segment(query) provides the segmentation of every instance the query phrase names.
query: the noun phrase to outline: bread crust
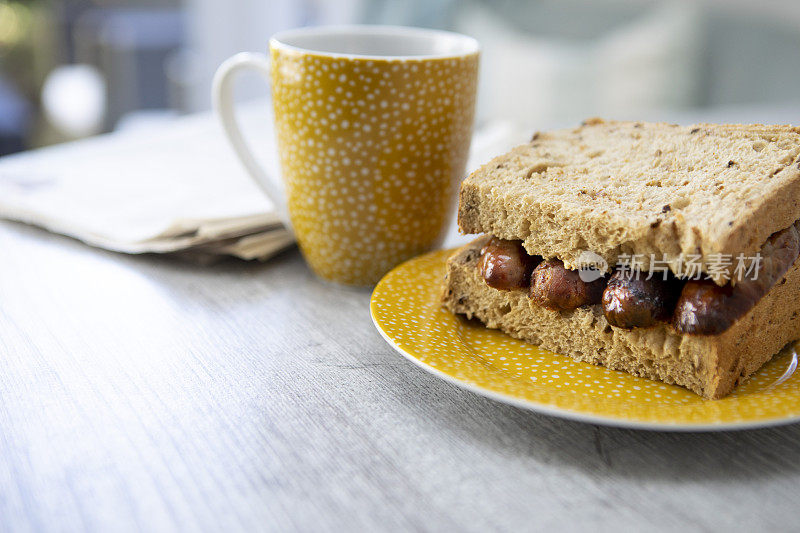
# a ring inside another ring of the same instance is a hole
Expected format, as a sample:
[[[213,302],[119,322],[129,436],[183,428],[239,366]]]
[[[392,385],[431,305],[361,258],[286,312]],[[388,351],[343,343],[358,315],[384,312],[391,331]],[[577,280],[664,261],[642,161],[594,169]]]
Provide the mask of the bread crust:
[[[533,304],[522,290],[504,291],[493,289],[484,283],[477,268],[481,247],[489,237],[484,236],[461,248],[449,258],[441,303],[452,312],[478,319],[488,327],[501,330],[512,336],[578,360],[685,387],[707,398],[714,399],[726,396],[739,384],[755,372],[786,344],[800,338],[800,260],[796,261],[783,277],[753,308],[724,333],[714,336],[681,335],[666,323],[652,327],[623,330],[611,327],[606,320],[599,305],[583,307],[572,311],[551,311]]]
[[[578,128],[536,134],[532,141],[490,161],[463,181],[459,199],[458,224],[464,234],[488,233],[504,239],[520,239],[529,254],[561,259],[570,268],[575,268],[581,252],[588,249],[602,256],[612,268],[622,254],[641,254],[642,269],[649,270],[651,253],[659,260],[665,257],[670,269],[678,275],[687,269],[687,260],[701,263],[703,272],[721,255],[755,254],[770,235],[800,219],[800,129],[789,126],[739,125],[698,125],[683,127],[676,125],[592,120]],[[714,280],[723,285],[725,275]]]

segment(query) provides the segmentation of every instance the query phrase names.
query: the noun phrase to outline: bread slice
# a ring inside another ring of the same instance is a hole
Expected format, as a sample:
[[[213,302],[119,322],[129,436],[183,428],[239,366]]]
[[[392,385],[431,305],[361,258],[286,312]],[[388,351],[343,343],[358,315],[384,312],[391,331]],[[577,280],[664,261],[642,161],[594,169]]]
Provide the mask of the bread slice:
[[[681,127],[677,125],[603,121],[595,118],[574,129],[535,134],[532,141],[490,161],[462,182],[458,218],[462,233],[488,233],[504,239],[520,239],[530,254],[561,258],[568,268],[576,268],[581,251],[590,250],[599,254],[613,267],[620,254],[643,254],[643,269],[648,270],[650,253],[661,259],[664,254],[673,273],[685,268],[687,257],[705,266],[720,259],[712,254],[753,255],[771,234],[787,227],[800,218],[800,129],[788,126],[700,125]],[[722,285],[724,276],[715,279]]]
[[[483,281],[477,266],[481,248],[489,237],[484,236],[461,248],[448,259],[442,302],[450,311],[478,319],[491,328],[499,329],[510,335],[574,359],[685,387],[707,398],[716,399],[729,394],[735,386],[755,372],[786,344],[800,337],[800,260],[796,261],[780,281],[747,313],[722,334],[714,336],[696,336],[679,334],[667,324],[629,330],[613,328],[607,322],[599,305],[582,307],[571,311],[551,311],[531,303],[524,290],[501,291],[490,287]]]

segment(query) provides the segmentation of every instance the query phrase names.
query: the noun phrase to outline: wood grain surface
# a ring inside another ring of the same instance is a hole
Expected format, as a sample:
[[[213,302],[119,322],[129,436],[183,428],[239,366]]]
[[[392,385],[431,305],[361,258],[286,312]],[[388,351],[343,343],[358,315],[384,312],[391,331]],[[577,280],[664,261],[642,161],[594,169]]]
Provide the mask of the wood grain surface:
[[[129,257],[92,249],[75,241],[16,224],[0,223],[0,531],[394,531],[663,530],[718,531],[788,530],[800,527],[796,492],[800,479],[800,426],[719,434],[672,434],[604,428],[542,416],[490,401],[441,382],[401,358],[379,336],[368,317],[369,292],[336,287],[314,279],[294,249],[265,264],[236,262],[199,266],[164,257]]]

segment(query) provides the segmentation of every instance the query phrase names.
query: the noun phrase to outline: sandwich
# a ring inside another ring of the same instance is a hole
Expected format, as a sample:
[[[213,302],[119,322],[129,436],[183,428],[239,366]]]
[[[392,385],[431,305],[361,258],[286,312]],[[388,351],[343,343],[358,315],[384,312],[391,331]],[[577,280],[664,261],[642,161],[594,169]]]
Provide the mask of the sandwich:
[[[441,303],[450,311],[573,359],[684,387],[712,400],[728,395],[786,345],[800,338],[800,139],[800,129],[787,126],[701,124],[685,127],[671,124],[588,120],[577,128],[534,134],[530,142],[490,161],[461,182],[457,222],[462,233],[482,235],[453,254],[447,264]]]

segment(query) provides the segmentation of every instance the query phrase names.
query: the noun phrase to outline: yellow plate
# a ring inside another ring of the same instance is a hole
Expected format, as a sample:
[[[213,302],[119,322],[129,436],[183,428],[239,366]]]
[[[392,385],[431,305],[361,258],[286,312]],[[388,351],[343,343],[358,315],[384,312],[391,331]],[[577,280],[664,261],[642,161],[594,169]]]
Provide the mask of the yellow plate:
[[[437,251],[411,260],[397,267],[383,278],[373,291],[371,302],[371,315],[378,330],[394,348],[413,362],[440,377],[468,390],[507,403],[551,415],[599,424],[647,429],[694,431],[723,430],[762,427],[800,421],[800,373],[794,374],[798,358],[794,350],[783,351],[729,396],[720,400],[706,400],[685,389],[580,362],[542,349],[452,314],[439,306],[438,299],[444,272],[444,264],[451,251]]]

